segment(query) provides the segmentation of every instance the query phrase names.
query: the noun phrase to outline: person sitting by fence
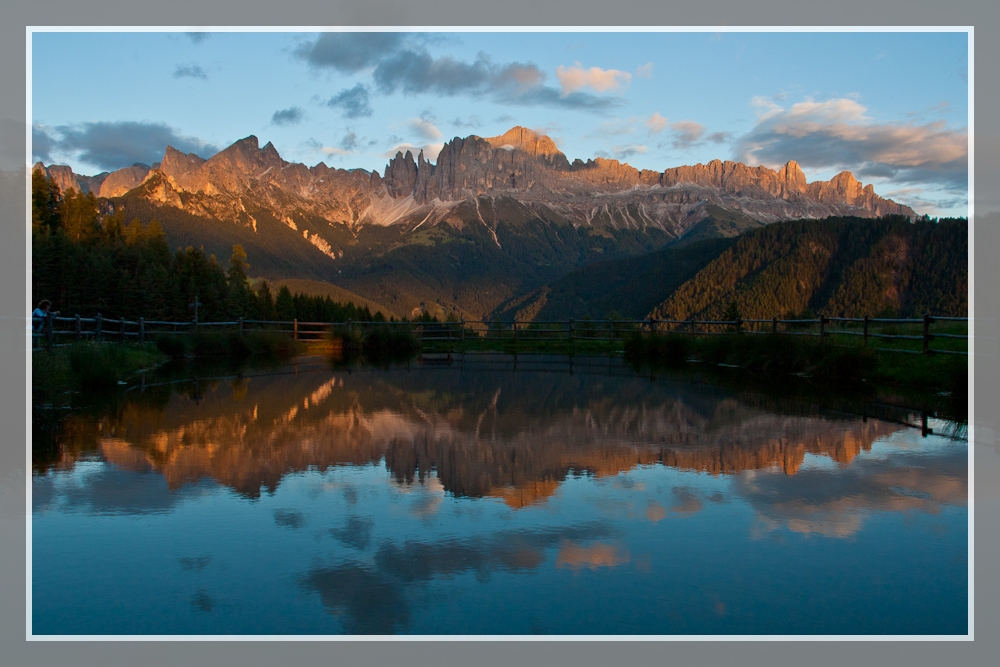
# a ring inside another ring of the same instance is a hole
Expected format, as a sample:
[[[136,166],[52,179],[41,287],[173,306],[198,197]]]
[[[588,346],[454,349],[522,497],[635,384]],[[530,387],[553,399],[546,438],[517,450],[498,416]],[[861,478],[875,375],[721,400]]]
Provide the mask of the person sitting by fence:
[[[31,314],[32,320],[32,330],[33,334],[42,334],[44,330],[46,319],[49,314],[56,316],[60,314],[60,310],[50,314],[51,308],[51,302],[48,300],[42,300]]]

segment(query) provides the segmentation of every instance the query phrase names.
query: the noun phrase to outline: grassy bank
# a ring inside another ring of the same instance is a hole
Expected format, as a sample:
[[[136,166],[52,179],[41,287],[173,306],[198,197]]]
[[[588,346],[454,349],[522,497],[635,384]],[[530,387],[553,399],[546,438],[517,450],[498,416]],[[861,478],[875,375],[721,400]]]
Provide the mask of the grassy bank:
[[[924,355],[879,351],[860,345],[815,338],[779,335],[741,335],[691,336],[682,334],[646,335],[631,334],[625,341],[624,350],[627,358],[637,364],[664,367],[679,367],[691,363],[735,367],[759,374],[792,374],[843,382],[871,381],[880,383],[902,385],[963,395],[967,393],[967,358],[959,355]]]
[[[253,332],[249,333],[198,331],[190,333],[157,335],[155,345],[158,350],[174,359],[197,357],[227,357],[233,359],[244,359],[253,356],[281,359],[287,359],[301,352],[305,346],[293,340],[288,335],[275,332]]]
[[[66,392],[100,390],[106,390],[127,382],[142,370],[152,368],[166,361],[167,357],[152,344],[138,345],[86,342],[52,349],[34,351],[32,358],[32,379],[33,401],[44,403],[60,403]]]
[[[334,354],[346,360],[358,359],[362,356],[369,361],[377,364],[404,361],[413,357],[421,351],[421,342],[409,327],[382,325],[362,327],[338,327],[331,330],[329,337]]]

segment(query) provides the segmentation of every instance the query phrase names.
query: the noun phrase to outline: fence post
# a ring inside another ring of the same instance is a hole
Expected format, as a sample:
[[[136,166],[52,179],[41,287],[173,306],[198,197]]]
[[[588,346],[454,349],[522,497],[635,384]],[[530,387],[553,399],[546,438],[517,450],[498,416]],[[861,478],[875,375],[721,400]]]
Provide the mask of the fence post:
[[[610,319],[609,324],[610,342],[613,342],[615,339],[615,321]]]
[[[925,313],[923,316],[923,354],[927,355],[930,354],[929,344],[930,338],[929,327],[932,321],[932,319],[929,313]]]
[[[244,320],[242,316],[238,318],[238,326],[239,334],[243,336],[244,330]]]
[[[76,313],[75,318],[75,340],[79,342],[82,338],[82,324],[80,315]]]
[[[460,336],[461,344],[461,350],[464,354],[465,346],[465,331],[464,316],[460,321],[461,332]]]
[[[820,315],[819,319],[820,327],[820,336],[821,338],[826,335],[825,331],[825,327],[827,318],[823,315]]]
[[[95,340],[99,341],[101,337],[102,329],[102,317],[101,313],[97,313],[96,317],[95,330]]]
[[[688,322],[689,324],[689,330],[691,337],[695,336],[695,322],[693,318],[689,318]]]
[[[864,347],[868,347],[869,327],[869,316],[864,314],[863,331],[863,343]]]
[[[54,315],[50,312],[46,314],[45,324],[45,328],[46,344],[48,349],[51,349],[53,341],[54,336],[53,329],[53,325]]]
[[[145,343],[145,336],[144,317],[139,317],[138,321],[139,331],[139,344],[141,345]]]
[[[293,339],[294,341],[298,341],[298,322],[297,318],[293,318]]]
[[[772,318],[772,333],[777,335],[778,319],[776,316]]]
[[[741,335],[742,331],[742,318],[737,316],[736,321],[736,333]]]
[[[651,337],[654,333],[655,329],[655,325],[654,318],[650,317],[652,318],[649,318],[649,330]]]
[[[570,318],[569,323],[569,330],[568,335],[569,341],[573,339],[574,320]]]
[[[512,324],[513,338],[516,343],[517,340],[517,320],[515,319]]]
[[[124,316],[120,316],[119,321],[119,336],[120,342],[124,343],[126,338],[126,334],[125,330],[126,328],[126,324]]]

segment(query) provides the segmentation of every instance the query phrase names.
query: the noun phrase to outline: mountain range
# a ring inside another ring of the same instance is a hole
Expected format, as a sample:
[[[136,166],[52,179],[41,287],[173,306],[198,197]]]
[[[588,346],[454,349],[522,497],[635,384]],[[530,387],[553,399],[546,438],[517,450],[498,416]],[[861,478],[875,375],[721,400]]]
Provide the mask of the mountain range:
[[[792,160],[778,170],[719,160],[656,172],[608,159],[569,161],[550,138],[518,126],[499,136],[456,138],[444,145],[433,165],[420,154],[398,152],[382,173],[285,162],[271,143],[260,147],[256,136],[245,137],[208,159],[167,147],[162,161],[89,177],[76,174],[67,166],[37,164],[64,192],[71,188],[97,196],[104,211],[123,210],[129,218],[158,219],[172,245],[200,245],[225,260],[236,242],[245,246],[253,275],[271,280],[294,279],[334,285],[342,292],[381,304],[388,313],[402,316],[421,311],[478,319],[509,311],[510,301],[557,281],[572,271],[601,260],[628,258],[670,246],[677,249],[704,239],[728,238],[773,222],[834,216],[869,218],[898,215],[915,218],[914,210],[878,195],[845,171],[828,181],[807,182],[799,165]]]

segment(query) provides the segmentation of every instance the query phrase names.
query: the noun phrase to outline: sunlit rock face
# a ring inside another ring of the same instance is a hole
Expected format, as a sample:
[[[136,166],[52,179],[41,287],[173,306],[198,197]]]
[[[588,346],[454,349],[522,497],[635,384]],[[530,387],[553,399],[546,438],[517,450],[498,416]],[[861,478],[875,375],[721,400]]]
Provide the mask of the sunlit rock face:
[[[167,147],[162,162],[153,169],[139,165],[92,177],[75,175],[69,167],[35,165],[48,173],[64,191],[71,187],[105,197],[118,197],[129,191],[156,204],[179,208],[193,214],[254,225],[263,211],[277,220],[289,219],[298,224],[311,217],[356,229],[365,225],[433,225],[455,216],[466,222],[481,222],[495,230],[496,218],[515,202],[524,210],[516,215],[598,229],[655,229],[679,236],[704,217],[704,206],[709,203],[763,222],[842,215],[869,217],[897,214],[914,217],[913,209],[876,195],[872,186],[859,183],[850,172],[842,172],[828,182],[807,183],[800,166],[792,160],[779,170],[720,160],[657,171],[635,169],[627,164],[605,158],[570,162],[550,138],[519,126],[499,136],[455,138],[444,145],[433,164],[420,153],[396,153],[381,175],[363,170],[330,169],[323,162],[313,167],[284,161],[270,142],[261,148],[255,135],[240,140],[207,160]]]
[[[636,378],[621,381],[616,403],[576,379],[570,390],[554,384],[542,400],[531,399],[521,377],[456,380],[456,386],[429,390],[416,378],[382,378],[338,373],[321,379],[315,374],[200,383],[162,402],[129,402],[114,416],[95,422],[86,418],[68,419],[64,437],[67,451],[80,452],[96,447],[104,458],[123,469],[161,473],[172,490],[208,478],[251,497],[276,488],[287,474],[342,465],[384,464],[394,480],[403,486],[436,478],[444,490],[459,496],[496,497],[515,509],[546,501],[571,474],[609,478],[642,465],[663,465],[721,476],[766,468],[796,475],[809,453],[845,466],[877,440],[902,428],[879,420],[829,420],[822,417],[774,414],[720,394],[689,395],[651,390],[649,382]]]

